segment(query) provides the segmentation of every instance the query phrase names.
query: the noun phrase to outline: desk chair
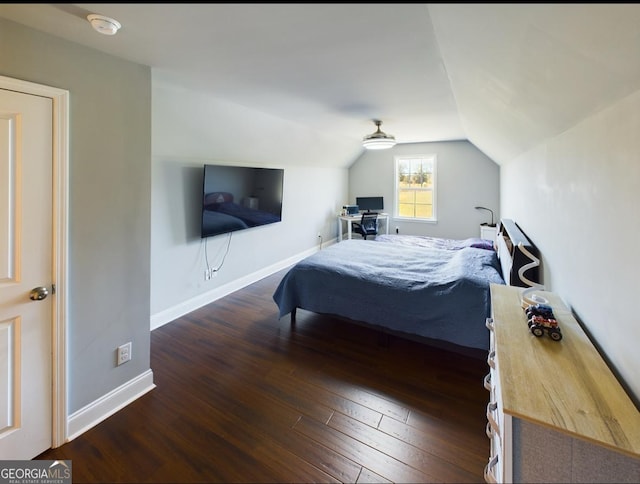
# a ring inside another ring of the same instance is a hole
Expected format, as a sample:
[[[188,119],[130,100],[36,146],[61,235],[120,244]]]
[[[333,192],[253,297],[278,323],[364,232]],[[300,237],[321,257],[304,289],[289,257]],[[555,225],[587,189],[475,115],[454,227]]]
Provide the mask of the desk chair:
[[[366,240],[368,236],[373,235],[377,235],[378,231],[378,225],[377,221],[378,213],[369,213],[363,212],[361,218],[361,222],[352,222],[353,231],[359,233]]]

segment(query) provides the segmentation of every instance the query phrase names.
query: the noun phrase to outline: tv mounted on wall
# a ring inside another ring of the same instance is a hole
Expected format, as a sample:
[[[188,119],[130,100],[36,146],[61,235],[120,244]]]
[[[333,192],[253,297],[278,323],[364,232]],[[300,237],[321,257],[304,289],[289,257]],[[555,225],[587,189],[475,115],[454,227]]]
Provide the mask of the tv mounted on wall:
[[[283,192],[284,169],[248,167],[244,166],[220,165],[206,164],[204,168],[203,176],[201,237],[203,238],[274,223],[281,221]]]

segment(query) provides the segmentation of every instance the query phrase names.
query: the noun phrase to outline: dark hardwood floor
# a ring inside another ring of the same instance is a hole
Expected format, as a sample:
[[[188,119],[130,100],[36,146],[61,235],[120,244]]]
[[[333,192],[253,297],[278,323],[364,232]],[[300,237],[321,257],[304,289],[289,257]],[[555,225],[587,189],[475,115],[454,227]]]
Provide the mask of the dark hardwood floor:
[[[486,360],[395,337],[383,338],[377,331],[336,319],[299,310],[293,329],[287,316],[279,321],[272,295],[284,270],[151,332],[151,366],[157,388],[67,444],[39,455],[39,459],[72,459],[73,482],[484,482],[483,469],[489,457],[489,441],[485,435],[487,394],[481,382],[487,371]]]

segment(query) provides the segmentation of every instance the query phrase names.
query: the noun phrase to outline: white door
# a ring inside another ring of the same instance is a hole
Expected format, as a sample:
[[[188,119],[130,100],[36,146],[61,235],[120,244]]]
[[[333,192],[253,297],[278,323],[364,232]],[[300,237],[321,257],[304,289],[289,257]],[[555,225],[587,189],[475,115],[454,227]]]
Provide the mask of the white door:
[[[53,296],[52,233],[53,108],[51,98],[0,89],[0,460],[31,459],[50,447],[52,442],[52,304]],[[36,288],[45,288],[49,293],[42,299],[43,291]]]

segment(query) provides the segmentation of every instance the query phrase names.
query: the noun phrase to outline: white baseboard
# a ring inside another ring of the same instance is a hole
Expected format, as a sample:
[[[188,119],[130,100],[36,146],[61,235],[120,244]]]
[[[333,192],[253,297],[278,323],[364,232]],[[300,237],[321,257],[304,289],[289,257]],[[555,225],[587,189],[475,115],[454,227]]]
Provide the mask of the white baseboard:
[[[71,441],[129,404],[138,398],[155,388],[153,381],[153,371],[150,369],[103,396],[69,416],[68,423],[68,434],[67,441]]]
[[[284,260],[243,277],[230,282],[213,290],[209,291],[162,311],[151,316],[150,321],[150,329],[153,330],[173,321],[178,318],[208,304],[247,286],[296,263],[306,257],[318,251],[320,248],[314,247]],[[337,242],[335,239],[324,244],[325,247]]]

